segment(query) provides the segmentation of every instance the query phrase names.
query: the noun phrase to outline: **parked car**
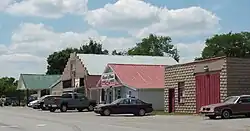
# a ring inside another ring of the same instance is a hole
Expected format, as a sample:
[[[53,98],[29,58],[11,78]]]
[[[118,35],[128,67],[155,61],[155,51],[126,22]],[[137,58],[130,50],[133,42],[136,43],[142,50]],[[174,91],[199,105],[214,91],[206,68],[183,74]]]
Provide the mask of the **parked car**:
[[[44,96],[40,98],[39,97],[38,104],[38,109],[47,110],[49,110],[48,103],[51,103],[49,102],[55,100],[52,98],[58,98],[62,96],[54,95],[46,95]]]
[[[215,119],[217,116],[221,116],[222,118],[227,119],[234,115],[244,115],[248,117],[250,117],[250,95],[241,95],[239,96],[233,96],[226,98],[224,102],[215,104],[208,105],[201,107],[200,112],[202,114],[203,114],[211,119]]]
[[[56,109],[60,109],[61,112],[66,112],[68,110],[73,110],[77,109],[80,112],[84,110],[84,109],[88,109],[88,111],[93,111],[95,106],[97,104],[95,100],[91,100],[84,96],[84,94],[80,93],[63,93],[61,97],[53,97],[53,101],[51,101],[48,105],[50,112],[54,112]]]
[[[94,112],[103,116],[109,116],[111,114],[133,114],[137,116],[143,116],[147,113],[151,113],[153,110],[152,105],[151,103],[147,103],[139,99],[135,98],[121,98],[119,99],[118,99],[109,104],[101,104],[97,106],[94,108]]]
[[[34,100],[28,103],[28,107],[30,107],[34,109],[38,109],[38,101],[40,100]]]

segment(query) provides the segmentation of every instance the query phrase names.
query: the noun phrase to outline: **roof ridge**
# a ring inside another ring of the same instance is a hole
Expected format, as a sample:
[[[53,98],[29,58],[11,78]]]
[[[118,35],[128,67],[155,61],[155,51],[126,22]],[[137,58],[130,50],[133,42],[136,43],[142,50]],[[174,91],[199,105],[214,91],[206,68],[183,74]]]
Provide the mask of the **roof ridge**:
[[[25,74],[27,73],[23,74],[23,73],[19,75],[35,75],[39,76],[37,75],[42,76],[57,76],[55,75],[62,76],[59,74],[53,74],[49,75],[45,74],[36,74],[30,73],[32,74]]]
[[[169,65],[165,65],[159,64],[160,65],[154,64],[121,64],[111,63],[107,64],[110,65],[125,65],[138,66],[167,66]]]
[[[124,56],[127,57],[139,57],[137,56],[142,57],[149,57],[162,58],[160,57],[164,58],[168,57],[169,58],[173,58],[169,56],[154,56],[140,55],[119,55],[105,54],[90,54],[78,53],[75,55],[89,55],[102,56],[111,56],[124,57]]]

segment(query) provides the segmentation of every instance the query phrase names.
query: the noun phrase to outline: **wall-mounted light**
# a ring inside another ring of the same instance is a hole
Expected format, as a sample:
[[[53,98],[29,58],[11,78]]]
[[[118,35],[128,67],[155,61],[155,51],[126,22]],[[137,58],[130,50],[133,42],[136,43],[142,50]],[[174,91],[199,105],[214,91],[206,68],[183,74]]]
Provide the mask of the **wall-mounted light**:
[[[209,71],[209,69],[208,65],[205,65],[204,67],[204,71],[207,72]]]

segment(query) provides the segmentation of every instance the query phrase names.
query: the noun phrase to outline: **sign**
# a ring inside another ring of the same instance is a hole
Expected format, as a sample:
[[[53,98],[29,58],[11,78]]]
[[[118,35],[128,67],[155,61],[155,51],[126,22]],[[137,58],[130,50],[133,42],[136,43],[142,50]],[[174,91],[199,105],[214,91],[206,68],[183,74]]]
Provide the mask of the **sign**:
[[[116,84],[115,75],[114,73],[104,73],[101,77],[101,84],[102,88],[104,86],[112,86]]]
[[[75,80],[75,87],[80,87],[80,79],[78,78],[76,79]]]

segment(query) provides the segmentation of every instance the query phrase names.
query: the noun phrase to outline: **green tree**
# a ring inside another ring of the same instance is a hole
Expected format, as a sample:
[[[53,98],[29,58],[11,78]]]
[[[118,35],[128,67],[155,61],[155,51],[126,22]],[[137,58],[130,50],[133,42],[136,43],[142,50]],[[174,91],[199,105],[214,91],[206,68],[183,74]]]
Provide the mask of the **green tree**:
[[[76,53],[93,54],[108,54],[108,52],[107,50],[103,50],[102,45],[103,44],[98,43],[95,41],[91,39],[89,39],[91,40],[87,43],[83,45],[79,48],[69,48],[56,52],[55,52],[48,56],[47,61],[47,70],[46,74],[62,74],[63,70],[64,72],[65,65],[66,65],[71,53],[76,52]]]
[[[232,57],[250,57],[250,32],[244,32],[236,33],[228,32],[230,33],[222,34],[218,34],[213,36],[213,37],[206,39],[205,44],[206,45],[202,52],[202,54],[201,58],[196,58],[196,60],[205,59],[215,57],[225,56]]]
[[[1,78],[0,79],[0,96],[5,95],[7,95],[15,93],[17,88],[17,80],[16,82],[15,78],[11,77],[3,77]]]
[[[155,56],[162,56],[165,54],[173,58],[178,62],[179,62],[179,56],[177,48],[173,47],[175,46],[171,44],[171,38],[167,36],[158,36],[151,34],[150,33],[149,37],[145,38],[143,38],[141,42],[137,43],[136,46],[128,50],[128,55],[138,55]]]
[[[127,55],[127,52],[125,51],[120,51],[118,52],[117,50],[113,50],[112,53],[112,55]]]

